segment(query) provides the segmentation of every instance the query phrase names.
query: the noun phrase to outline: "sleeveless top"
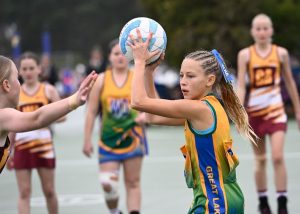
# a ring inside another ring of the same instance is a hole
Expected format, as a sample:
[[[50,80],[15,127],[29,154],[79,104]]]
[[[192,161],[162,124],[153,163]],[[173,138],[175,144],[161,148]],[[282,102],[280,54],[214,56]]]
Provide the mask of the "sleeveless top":
[[[8,137],[7,136],[6,141],[3,147],[0,147],[0,173],[1,173],[9,157],[10,142]]]
[[[272,45],[271,52],[265,57],[259,56],[254,46],[249,47],[250,52],[250,56],[248,68],[248,73],[250,81],[250,90],[248,103],[246,109],[250,117],[261,117],[265,119],[271,119],[275,122],[287,122],[287,117],[284,108],[284,104],[282,100],[280,84],[281,82],[281,65],[279,57],[277,51],[277,45]]]
[[[118,143],[123,134],[124,133],[133,127],[137,125],[134,120],[137,116],[137,111],[130,108],[131,90],[133,73],[130,71],[128,72],[127,79],[124,84],[119,88],[114,81],[112,71],[108,69],[105,73],[103,90],[100,96],[100,100],[102,107],[102,113],[101,136],[101,141],[107,146],[111,148],[118,147]]]
[[[15,152],[23,150],[27,150],[31,153],[39,153],[43,152],[40,156],[44,158],[54,158],[55,154],[54,153],[52,142],[52,135],[50,130],[47,126],[43,128],[26,132],[16,133],[15,140]],[[32,95],[27,94],[21,87],[18,108],[18,110],[22,112],[30,112],[34,111],[43,106],[48,104],[50,102],[46,96],[45,90],[46,84],[41,83],[37,91]]]
[[[223,107],[217,98],[212,95],[208,95],[200,100],[207,104],[211,110],[214,118],[214,124],[209,129],[203,130],[195,130],[187,120],[185,123],[185,134],[186,144],[180,148],[185,158],[185,176],[187,185],[189,188],[193,188],[194,196],[194,201],[189,213],[229,213],[228,203],[232,200],[234,200],[233,196],[243,199],[243,195],[236,182],[236,176],[235,169],[239,163],[238,159],[232,149],[232,138],[230,132],[230,126],[227,115]],[[241,200],[241,207],[243,207],[243,200]]]

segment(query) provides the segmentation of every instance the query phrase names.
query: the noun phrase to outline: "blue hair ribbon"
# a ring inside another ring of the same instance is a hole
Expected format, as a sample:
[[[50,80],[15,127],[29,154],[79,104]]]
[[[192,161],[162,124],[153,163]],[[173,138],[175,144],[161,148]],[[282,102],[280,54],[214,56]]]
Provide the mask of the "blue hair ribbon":
[[[232,84],[234,79],[232,75],[229,72],[225,65],[225,63],[219,53],[216,49],[214,49],[211,51],[213,55],[214,55],[221,70],[224,78],[226,82],[226,83],[231,84]]]

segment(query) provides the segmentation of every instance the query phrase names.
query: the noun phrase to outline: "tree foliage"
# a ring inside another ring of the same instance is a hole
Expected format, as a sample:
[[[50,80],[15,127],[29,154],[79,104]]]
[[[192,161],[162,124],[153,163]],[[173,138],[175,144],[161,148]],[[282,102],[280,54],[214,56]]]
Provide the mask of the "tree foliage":
[[[52,50],[57,51],[72,51],[87,55],[91,47],[95,44],[99,44],[106,48],[108,42],[119,35],[121,29],[126,22],[132,18],[139,16],[147,16],[156,20],[165,28],[168,38],[168,43],[166,55],[166,59],[173,65],[179,66],[185,54],[196,49],[218,49],[223,55],[225,59],[235,67],[236,57],[238,50],[251,44],[252,40],[249,33],[252,18],[257,14],[262,12],[268,14],[273,20],[275,29],[274,42],[287,48],[291,53],[300,56],[300,32],[298,28],[300,21],[300,0],[238,0],[228,0],[224,1],[218,0],[111,0],[107,1],[91,0],[82,1],[78,0],[33,0],[29,1],[15,0],[1,0],[0,15],[0,54],[10,54],[10,42],[4,37],[5,27],[12,23],[16,23],[22,37],[22,50],[31,50],[41,52],[41,37],[42,31],[47,30],[52,34]]]
[[[99,44],[106,48],[108,42],[118,37],[121,29],[126,22],[131,19],[142,14],[139,4],[135,1],[131,0],[111,0],[107,1],[91,0],[84,1],[76,0],[33,0],[29,1],[15,0],[1,0],[0,15],[0,54],[8,54],[8,48],[4,49],[8,42],[4,39],[3,32],[6,26],[12,23],[16,23],[22,37],[22,50],[32,50],[37,52],[41,52],[41,34],[43,30],[48,30],[51,34],[53,47],[52,49],[58,51],[70,50],[76,52],[87,54],[91,47],[95,44]]]
[[[258,13],[265,13],[271,16],[274,23],[275,30],[274,41],[280,45],[287,47],[292,53],[299,53],[299,44],[300,32],[297,25],[300,20],[300,3],[299,1],[285,0],[265,0],[267,1],[254,0],[250,1],[246,0],[234,1],[236,0],[229,0],[223,1],[217,0],[140,0],[143,4],[146,14],[161,23],[167,33],[168,41],[166,56],[169,62],[178,66],[186,54],[197,49],[205,49],[210,50],[214,48],[219,50],[231,65],[235,67],[237,52],[242,48],[251,44],[252,40],[250,34],[251,19]]]

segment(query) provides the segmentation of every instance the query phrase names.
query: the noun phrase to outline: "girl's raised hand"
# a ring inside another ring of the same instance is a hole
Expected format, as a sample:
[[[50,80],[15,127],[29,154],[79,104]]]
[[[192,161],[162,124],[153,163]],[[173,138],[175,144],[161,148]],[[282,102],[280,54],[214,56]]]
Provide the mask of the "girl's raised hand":
[[[157,60],[147,65],[145,69],[146,69],[146,72],[151,72],[153,73],[158,66],[164,59],[165,53],[163,52]]]
[[[129,36],[131,40],[132,41],[127,44],[131,47],[133,54],[134,61],[135,63],[140,62],[146,62],[147,60],[160,53],[160,50],[152,51],[154,52],[149,52],[148,48],[150,41],[152,37],[152,33],[149,33],[149,34],[145,42],[143,42],[143,41],[141,33],[139,29],[136,29],[137,34],[137,38],[134,38],[133,35],[130,34]]]

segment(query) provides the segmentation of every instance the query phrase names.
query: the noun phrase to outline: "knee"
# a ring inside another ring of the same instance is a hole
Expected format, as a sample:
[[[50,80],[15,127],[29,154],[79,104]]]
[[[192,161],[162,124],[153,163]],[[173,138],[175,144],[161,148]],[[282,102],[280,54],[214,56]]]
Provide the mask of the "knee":
[[[25,187],[27,188],[22,188],[24,189],[20,190],[20,198],[25,199],[29,199],[31,194],[31,188],[29,187]]]
[[[56,194],[53,188],[44,188],[44,193],[45,197],[49,199],[50,198],[56,197],[55,196]]]
[[[267,158],[265,154],[263,155],[256,156],[256,167],[259,168],[265,168],[267,162]]]
[[[118,181],[119,177],[118,176],[118,172],[101,172],[99,175],[99,180],[101,184],[104,191],[104,196],[106,200],[114,200],[118,199],[119,196],[118,191]]]
[[[127,188],[132,189],[139,188],[140,186],[140,178],[138,177],[132,177],[130,178],[125,178],[125,184]]]
[[[283,155],[281,154],[277,155],[274,155],[272,158],[273,163],[276,167],[276,165],[280,165],[283,164],[284,160],[283,159]]]

